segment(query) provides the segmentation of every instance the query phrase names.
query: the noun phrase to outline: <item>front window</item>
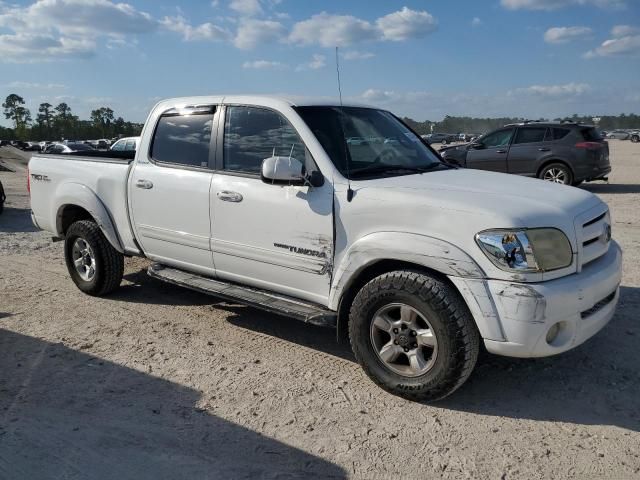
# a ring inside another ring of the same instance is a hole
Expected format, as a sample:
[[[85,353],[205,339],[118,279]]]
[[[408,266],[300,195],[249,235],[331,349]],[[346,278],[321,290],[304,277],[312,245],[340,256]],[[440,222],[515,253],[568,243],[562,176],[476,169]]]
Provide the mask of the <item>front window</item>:
[[[479,139],[478,143],[483,144],[487,148],[494,148],[503,147],[509,145],[514,129],[512,128],[500,130],[489,134]]]
[[[439,168],[447,168],[435,153],[428,148],[419,137],[388,112],[371,108],[324,106],[296,107],[296,110],[312,131],[338,170],[345,176],[356,179],[362,179],[382,176],[418,173]]]

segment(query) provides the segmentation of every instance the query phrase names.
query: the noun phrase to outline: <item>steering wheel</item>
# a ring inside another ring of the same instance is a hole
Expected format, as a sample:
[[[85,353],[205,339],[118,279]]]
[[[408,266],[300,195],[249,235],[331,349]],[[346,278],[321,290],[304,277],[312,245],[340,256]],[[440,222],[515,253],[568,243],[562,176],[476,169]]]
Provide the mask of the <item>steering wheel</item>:
[[[385,149],[376,157],[373,163],[390,164],[397,164],[396,160],[398,159],[398,155],[396,151],[389,149]]]

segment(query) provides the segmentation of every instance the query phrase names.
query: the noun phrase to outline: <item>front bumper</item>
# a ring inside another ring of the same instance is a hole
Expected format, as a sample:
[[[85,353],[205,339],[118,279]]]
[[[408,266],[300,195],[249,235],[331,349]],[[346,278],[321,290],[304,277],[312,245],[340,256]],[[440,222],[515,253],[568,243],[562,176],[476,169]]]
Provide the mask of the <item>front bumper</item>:
[[[484,288],[480,289],[478,284],[468,284],[460,288],[465,281],[459,278],[454,280],[476,320],[488,351],[495,354],[517,357],[541,357],[553,355],[569,350],[581,344],[601,330],[612,319],[618,301],[622,267],[622,253],[618,244],[613,240],[607,253],[584,267],[581,272],[546,282],[527,284],[495,280],[481,280]],[[558,332],[555,336],[549,333],[552,328]]]

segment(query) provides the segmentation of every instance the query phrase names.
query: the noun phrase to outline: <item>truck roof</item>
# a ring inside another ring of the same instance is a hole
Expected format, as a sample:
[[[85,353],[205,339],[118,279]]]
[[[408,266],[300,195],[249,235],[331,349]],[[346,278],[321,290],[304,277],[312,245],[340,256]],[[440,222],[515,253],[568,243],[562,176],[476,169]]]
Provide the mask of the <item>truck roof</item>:
[[[211,96],[198,96],[170,98],[159,102],[156,106],[175,107],[218,103],[235,104],[243,104],[258,105],[276,108],[303,106],[340,106],[339,98],[321,97],[288,96],[282,95],[213,95]],[[350,107],[379,108],[373,106],[361,103],[348,101],[343,101],[343,106]]]

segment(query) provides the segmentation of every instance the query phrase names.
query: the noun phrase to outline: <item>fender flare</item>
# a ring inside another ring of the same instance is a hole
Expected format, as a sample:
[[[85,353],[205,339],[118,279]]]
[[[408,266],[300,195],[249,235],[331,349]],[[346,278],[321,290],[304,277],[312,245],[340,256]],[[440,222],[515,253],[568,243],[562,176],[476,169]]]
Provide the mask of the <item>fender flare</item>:
[[[400,232],[389,231],[373,233],[365,236],[353,243],[334,269],[334,275],[329,300],[329,308],[336,310],[342,296],[352,283],[365,268],[379,261],[397,260],[422,266],[448,276],[475,278],[484,278],[485,274],[473,259],[461,249],[450,243],[436,238],[424,235]]]
[[[124,253],[124,249],[117,231],[108,210],[93,190],[83,184],[71,182],[67,182],[59,185],[54,196],[56,203],[53,207],[54,211],[51,213],[55,215],[56,223],[56,233],[62,237],[62,215],[65,207],[70,206],[75,206],[80,207],[87,211],[95,221],[111,245],[120,253]]]

